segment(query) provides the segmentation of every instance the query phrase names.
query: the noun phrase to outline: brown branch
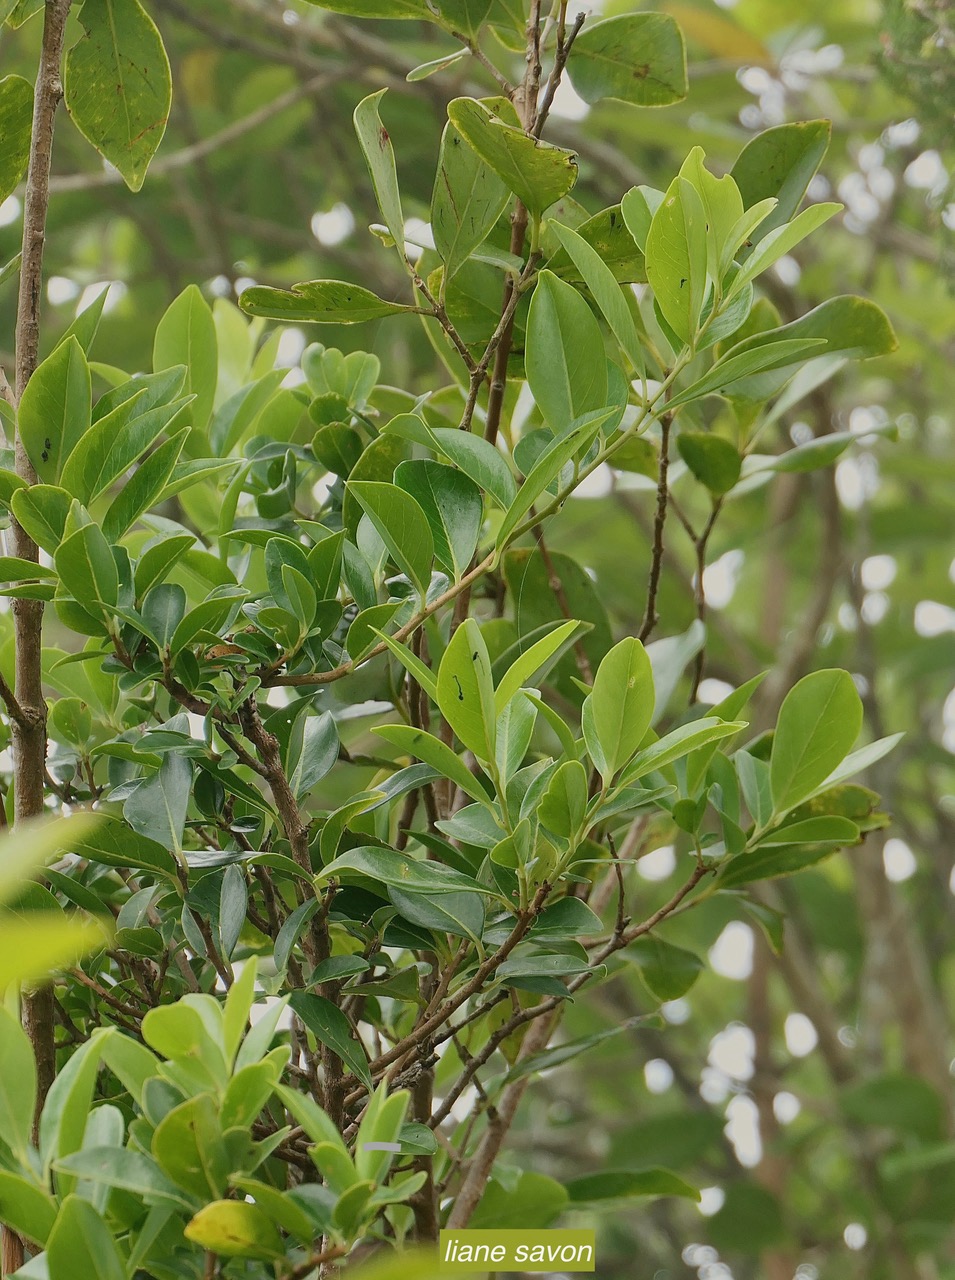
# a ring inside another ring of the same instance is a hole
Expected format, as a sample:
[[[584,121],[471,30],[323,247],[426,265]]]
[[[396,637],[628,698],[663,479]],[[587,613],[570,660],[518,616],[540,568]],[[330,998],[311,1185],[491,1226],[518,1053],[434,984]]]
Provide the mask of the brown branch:
[[[664,549],[664,529],[666,520],[668,499],[668,466],[669,436],[671,419],[667,413],[661,417],[661,440],[656,514],[654,524],[652,555],[645,614],[639,637],[642,643],[649,638],[658,620],[656,606]]]
[[[30,150],[25,194],[21,265],[16,327],[15,398],[18,402],[38,363],[42,276],[55,115],[62,95],[60,72],[64,35],[72,0],[46,0],[40,60],[36,79]],[[19,822],[43,813],[46,748],[46,705],[43,693],[41,661],[43,601],[17,598],[13,603],[15,648],[15,696],[22,716],[13,720],[15,820]],[[38,1086],[34,1122],[35,1138],[42,1106],[55,1075],[55,1014],[52,987],[24,994],[22,1019],[35,1054]],[[23,1264],[23,1247],[18,1235],[4,1229],[0,1271],[7,1275]],[[14,553],[26,560],[39,561],[39,548],[16,521],[12,522]],[[36,484],[36,475],[18,431],[15,436],[15,470],[27,484]]]

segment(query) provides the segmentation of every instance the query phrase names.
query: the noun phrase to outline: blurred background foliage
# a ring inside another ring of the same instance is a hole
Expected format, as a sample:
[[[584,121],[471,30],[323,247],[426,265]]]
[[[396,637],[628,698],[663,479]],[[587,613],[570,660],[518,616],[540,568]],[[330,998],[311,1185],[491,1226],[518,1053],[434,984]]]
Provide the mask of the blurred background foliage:
[[[609,1280],[833,1279],[889,1275],[905,1280],[955,1278],[955,1109],[952,1104],[955,904],[952,853],[955,830],[955,420],[955,185],[953,10],[948,0],[662,0],[687,33],[691,91],[683,104],[648,112],[610,102],[591,110],[562,86],[548,136],[580,153],[579,201],[597,211],[633,183],[662,185],[692,145],[702,144],[712,167],[727,165],[751,133],[788,120],[831,118],[834,140],[811,194],[845,203],[838,226],[781,262],[765,287],[785,319],[843,291],[869,294],[889,313],[901,343],[895,356],[844,372],[771,427],[798,442],[838,429],[864,433],[891,421],[898,438],[871,437],[829,471],[778,476],[769,491],[735,493],[717,527],[705,580],[711,633],[703,698],[714,702],[754,672],[773,666],[762,713],[813,666],[845,666],[856,675],[874,736],[906,728],[907,740],[869,779],[894,817],[891,829],[765,898],[790,913],[781,955],[718,899],[692,914],[693,947],[711,947],[712,972],[665,1006],[666,1026],[638,1028],[540,1084],[512,1146],[512,1160],[563,1179],[602,1168],[668,1166],[706,1189],[700,1209],[677,1200],[607,1214],[601,1226],[600,1273]],[[154,324],[171,299],[193,280],[211,297],[232,298],[251,282],[280,285],[321,276],[355,280],[393,298],[405,287],[394,260],[366,230],[378,212],[351,135],[351,110],[366,93],[388,84],[387,119],[397,149],[411,242],[424,232],[445,102],[463,92],[494,92],[480,65],[467,57],[446,72],[408,82],[412,69],[455,48],[426,23],[357,23],[283,0],[152,0],[174,66],[174,115],[143,192],[132,196],[65,121],[57,136],[47,254],[46,345],[109,283],[98,358],[131,369],[148,368]],[[596,475],[554,526],[554,549],[570,549],[599,585],[616,633],[637,630],[643,611],[655,483],[636,474]],[[376,327],[284,332],[280,352],[294,382],[305,341],[376,351],[393,383],[423,391],[447,381],[424,332],[413,318]],[[590,1035],[651,1006],[634,968],[567,1015],[568,1036]],[[658,604],[669,635],[685,629],[695,615],[693,545],[673,532]],[[0,35],[4,70],[32,75],[37,17]],[[676,859],[666,846],[639,863],[650,898],[677,882]],[[0,206],[0,262],[19,250],[21,202],[16,194]],[[9,282],[0,293],[0,334],[12,335],[15,297]],[[702,489],[675,482],[675,497],[690,520]],[[606,0],[607,15],[645,6]],[[9,335],[0,341],[0,363],[9,364]],[[535,606],[549,608],[546,583]]]

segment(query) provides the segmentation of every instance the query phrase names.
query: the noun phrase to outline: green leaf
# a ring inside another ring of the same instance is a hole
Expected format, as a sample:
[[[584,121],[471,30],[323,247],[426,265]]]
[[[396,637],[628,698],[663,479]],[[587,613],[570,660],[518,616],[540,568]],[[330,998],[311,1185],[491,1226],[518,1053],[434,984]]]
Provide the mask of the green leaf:
[[[49,1274],[57,1280],[126,1280],[126,1269],[112,1233],[104,1220],[91,1204],[75,1195],[69,1195],[62,1203],[48,1240],[45,1257]]]
[[[578,94],[590,105],[608,97],[646,107],[664,106],[684,100],[688,91],[685,46],[681,29],[673,18],[662,12],[621,15],[585,25],[576,39],[568,66],[571,83]]]
[[[664,941],[654,935],[650,934],[636,939],[626,950],[625,955],[636,964],[646,985],[652,994],[663,1002],[680,998],[691,988],[704,968],[703,961],[692,952]]]
[[[868,359],[890,354],[898,345],[892,326],[882,309],[871,300],[849,295],[842,295],[829,299],[789,324],[745,338],[734,346],[724,360],[759,351],[770,351],[784,342],[802,340],[825,340],[826,346],[820,350],[827,357],[836,355],[848,359]]]
[[[36,544],[51,556],[59,546],[73,500],[65,489],[60,489],[57,485],[37,484],[25,489],[18,489],[10,500],[14,515]]]
[[[452,428],[435,428],[430,433],[439,450],[476,483],[480,489],[485,491],[505,510],[514,499],[517,489],[515,480],[503,456],[494,445],[480,437]]]
[[[638,752],[621,776],[621,785],[629,784],[649,773],[660,769],[700,748],[736,734],[746,727],[746,723],[739,721],[724,721],[710,716],[678,727],[648,747]]]
[[[760,837],[759,842],[760,847],[767,847],[790,844],[831,844],[842,847],[858,843],[860,835],[859,827],[853,822],[836,814],[807,818],[773,830]]]
[[[361,100],[355,110],[353,118],[355,130],[370,173],[377,201],[384,221],[400,253],[404,255],[404,216],[402,211],[394,153],[389,134],[382,123],[378,107],[386,90],[381,90]]]
[[[14,556],[0,556],[0,582],[4,583],[57,577],[55,571],[34,561]]]
[[[55,551],[54,562],[63,585],[75,600],[87,606],[96,603],[108,610],[118,604],[119,581],[116,564],[109,544],[97,525],[86,524],[65,539]]]
[[[366,19],[433,19],[433,13],[426,0],[308,0],[309,3],[319,5],[323,9],[333,12]]]
[[[675,1174],[665,1169],[652,1168],[639,1170],[607,1170],[573,1179],[566,1186],[572,1204],[639,1197],[674,1196],[699,1201],[701,1196],[698,1190]]]
[[[414,924],[442,935],[447,934],[468,939],[477,946],[480,942],[485,920],[485,898],[477,893],[444,893],[434,898],[419,894],[408,893],[392,886],[389,895],[393,904],[404,918]]]
[[[732,177],[728,174],[718,179],[705,168],[703,148],[697,146],[692,149],[680,171],[680,175],[688,180],[700,196],[706,221],[708,272],[712,281],[718,283],[733,260],[739,241],[735,239],[738,225],[744,214],[742,197]]]
[[[104,515],[102,525],[104,536],[111,542],[117,541],[143,513],[151,507],[163,492],[187,440],[190,431],[184,429],[157,447],[126,482]]]
[[[183,832],[193,781],[192,762],[175,751],[165,752],[159,770],[140,784],[125,801],[123,812],[126,820],[134,831],[159,843],[165,848],[176,853],[181,853]]]
[[[484,894],[492,894],[491,890],[470,877],[438,862],[417,860],[407,855],[375,846],[364,846],[345,852],[321,870],[320,879],[326,880],[345,871],[352,871],[388,886],[409,892],[432,893],[478,892]]]
[[[402,462],[395,471],[395,484],[410,494],[424,512],[432,533],[435,560],[458,581],[468,569],[477,545],[483,519],[483,499],[479,488],[463,471],[427,459]]]
[[[52,1162],[80,1149],[86,1129],[100,1063],[100,1048],[106,1037],[113,1032],[98,1033],[74,1052],[59,1072],[48,1092],[41,1115],[39,1127],[39,1151],[44,1168],[49,1168]],[[62,1182],[59,1190],[64,1191]],[[71,1181],[65,1189],[71,1188]]]
[[[641,642],[633,637],[626,637],[613,647],[600,663],[595,677],[593,689],[584,702],[582,721],[583,732],[588,751],[605,783],[635,754],[651,723],[655,701],[653,674],[649,658]]]
[[[630,190],[622,198],[620,208],[628,231],[641,252],[645,253],[647,239],[653,217],[665,199],[665,193],[648,186],[641,185]]]
[[[218,1121],[217,1104],[210,1093],[200,1093],[168,1111],[156,1128],[151,1145],[152,1155],[165,1173],[177,1186],[203,1201],[221,1196],[226,1190],[230,1161]],[[154,1009],[146,1017],[151,1019],[160,1010]]]
[[[555,432],[562,432],[568,424],[588,413],[602,408],[608,404],[607,365],[602,335],[593,313],[577,290],[549,271],[543,270],[539,275],[529,308],[525,357],[527,381],[544,418]]]
[[[185,365],[187,371],[183,393],[196,396],[191,407],[192,424],[197,430],[204,431],[211,417],[218,377],[218,342],[213,314],[197,286],[193,284],[188,286],[170,305],[160,320],[155,333],[153,352],[153,369],[158,372]]]
[[[401,750],[415,756],[439,771],[441,775],[453,781],[455,785],[480,803],[487,803],[487,794],[463,762],[447,744],[423,730],[409,725],[381,725],[374,730],[378,735],[395,744]],[[437,702],[437,688],[434,697]]]
[[[31,1139],[34,1109],[37,1091],[36,1070],[31,1045],[17,1018],[7,1009],[0,1007],[0,1134],[22,1164],[26,1165]]]
[[[450,278],[484,242],[504,211],[510,196],[507,186],[466,142],[450,122],[443,132],[431,208],[431,223],[436,248],[445,264],[446,278]]]
[[[730,491],[740,478],[742,459],[734,446],[722,437],[706,432],[681,432],[677,438],[677,446],[681,456],[694,476],[714,494],[721,495]]]
[[[601,411],[589,413],[574,421],[545,448],[525,478],[499,527],[496,540],[498,554],[503,550],[514,531],[540,496],[560,474],[566,464],[578,453],[585,453],[599,433],[600,429],[616,412],[612,407]]]
[[[79,16],[86,36],[76,43],[66,56],[64,82],[66,106],[75,125],[91,144],[121,173],[131,191],[140,190],[149,164],[162,139],[171,107],[172,87],[169,61],[158,29],[137,0],[85,0]]]
[[[529,646],[509,667],[500,681],[495,694],[495,711],[498,716],[520,689],[538,679],[542,679],[553,666],[581,636],[591,629],[589,624],[573,620],[558,625],[547,634]]]
[[[570,760],[562,763],[554,773],[540,801],[538,812],[540,820],[548,830],[561,837],[570,838],[577,832],[583,822],[586,813],[588,793],[588,780],[586,771],[580,761]]]
[[[831,123],[826,119],[780,125],[757,134],[742,150],[731,171],[747,209],[773,197],[777,202],[774,211],[746,237],[756,242],[793,217],[811,180],[827,151],[831,132]]]
[[[847,756],[861,729],[863,716],[861,700],[850,675],[842,670],[829,669],[811,673],[799,681],[786,696],[780,710],[773,741],[770,771],[774,814],[785,813],[807,798]]]
[[[679,339],[690,345],[694,343],[706,294],[707,278],[707,240],[705,211],[699,194],[685,178],[677,177],[669,187],[663,201],[653,215],[646,241],[646,258],[648,279],[661,312]]]
[[[481,760],[487,762],[495,760],[495,732],[496,720],[494,690],[487,647],[479,626],[473,618],[467,618],[456,630],[442,657],[437,676],[437,699],[440,710],[460,741]]]
[[[368,516],[395,561],[424,595],[430,583],[432,566],[435,553],[433,537],[427,515],[415,499],[403,489],[393,484],[369,481],[349,481],[348,489]]]
[[[26,171],[29,158],[33,109],[33,87],[25,78],[15,75],[9,75],[0,79],[0,201],[5,200],[18,186]]]
[[[808,356],[823,354],[826,350],[824,338],[790,338],[750,347],[745,339],[719,359],[701,378],[671,398],[670,405],[674,408],[712,394],[759,400],[765,399],[790,377],[794,367]],[[776,370],[782,371],[767,381],[760,376]]]
[[[842,205],[835,202],[824,202],[807,207],[791,221],[769,232],[760,240],[735,278],[726,297],[727,301],[741,291],[744,286],[770,267],[781,257],[787,254],[804,239],[842,209]]]
[[[451,123],[482,160],[496,173],[533,214],[539,214],[566,194],[577,180],[577,166],[572,152],[536,140],[514,125],[507,123],[481,102],[468,98],[458,98],[448,104],[448,115]]]
[[[0,1169],[0,1220],[24,1238],[45,1247],[57,1213],[57,1203],[46,1191],[36,1186],[34,1182]]]
[[[381,640],[398,659],[421,687],[430,696],[433,701],[437,703],[437,685],[436,678],[432,670],[405,645],[389,636],[384,632],[375,630]]]
[[[643,354],[633,317],[614,274],[601,255],[578,233],[553,220],[548,226],[578,271],[582,280],[588,288],[615,338],[636,371],[642,371],[644,367]]]
[[[451,31],[460,32],[473,36],[477,36],[492,6],[493,0],[436,0],[435,6],[445,26]]]
[[[247,314],[286,321],[343,324],[359,323],[407,312],[414,312],[419,309],[410,306],[386,301],[365,288],[345,281],[318,280],[295,284],[290,291],[264,286],[252,286],[242,293],[238,303]]]
[[[359,1080],[371,1089],[372,1083],[365,1054],[359,1042],[354,1039],[349,1021],[339,1008],[329,1000],[314,994],[296,991],[291,994],[290,1005],[307,1028],[324,1044],[334,1052]]]
[[[65,462],[91,424],[91,376],[84,351],[75,337],[61,344],[39,366],[25,388],[18,411],[18,431],[39,479],[52,484],[59,480]]]
[[[53,1162],[54,1169],[68,1173],[80,1179],[111,1187],[119,1187],[149,1203],[155,1198],[172,1200],[185,1207],[190,1207],[190,1202],[182,1193],[162,1172],[151,1158],[135,1150],[114,1146],[89,1146]]]
[[[285,1248],[277,1230],[264,1210],[243,1200],[218,1200],[204,1206],[186,1225],[183,1232],[186,1238],[203,1249],[223,1257],[252,1258],[270,1261],[285,1256]]]

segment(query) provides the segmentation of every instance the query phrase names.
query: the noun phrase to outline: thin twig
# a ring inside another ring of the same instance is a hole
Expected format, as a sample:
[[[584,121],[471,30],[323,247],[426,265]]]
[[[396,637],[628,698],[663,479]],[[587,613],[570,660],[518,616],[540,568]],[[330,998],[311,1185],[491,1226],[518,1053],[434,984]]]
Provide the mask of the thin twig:
[[[661,419],[661,438],[659,472],[657,492],[657,505],[654,528],[652,555],[645,614],[639,637],[641,642],[645,642],[651,634],[657,622],[656,603],[664,551],[664,528],[666,520],[668,497],[668,453],[669,449],[670,415],[665,413]]]

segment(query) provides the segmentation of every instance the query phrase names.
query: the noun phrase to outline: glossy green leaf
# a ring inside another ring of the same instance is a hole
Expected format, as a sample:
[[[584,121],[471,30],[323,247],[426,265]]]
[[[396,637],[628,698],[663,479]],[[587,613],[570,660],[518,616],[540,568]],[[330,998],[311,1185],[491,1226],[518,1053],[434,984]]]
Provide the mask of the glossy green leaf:
[[[401,205],[394,153],[389,134],[381,120],[378,108],[386,90],[381,90],[361,100],[355,110],[353,119],[357,136],[368,166],[377,201],[384,221],[400,252],[404,252],[404,217]]]
[[[375,732],[404,751],[429,764],[475,800],[486,804],[487,794],[465,764],[446,743],[423,730],[410,725],[383,725],[377,727]],[[435,701],[437,701],[437,689],[435,689]]]
[[[33,109],[33,87],[26,79],[17,75],[8,75],[0,79],[0,201],[5,200],[18,186],[26,171],[29,158]]]
[[[57,1203],[47,1192],[28,1179],[0,1169],[0,1220],[27,1240],[45,1246],[57,1214]]]
[[[285,1251],[281,1237],[267,1214],[260,1208],[243,1200],[218,1200],[204,1206],[184,1228],[184,1236],[203,1249],[223,1257],[254,1258],[268,1261],[284,1256]]]
[[[90,426],[91,416],[91,376],[84,351],[76,339],[72,338],[58,346],[36,370],[23,393],[18,412],[18,431],[40,481],[52,484],[59,480],[65,462]]]
[[[577,832],[585,817],[588,795],[588,777],[583,765],[579,761],[571,760],[562,763],[554,773],[540,801],[538,812],[541,821],[548,830],[561,837],[568,838]]]
[[[496,714],[489,653],[479,626],[474,619],[467,618],[456,630],[441,660],[437,678],[437,702],[443,715],[462,743],[482,761],[492,761],[494,757]]]
[[[500,451],[483,438],[451,428],[437,428],[430,432],[439,450],[494,499],[499,506],[506,509],[514,499],[517,487],[513,475]]]
[[[65,61],[64,86],[66,105],[74,124],[93,146],[121,173],[128,187],[135,192],[141,188],[149,164],[162,139],[171,107],[172,87],[169,62],[159,31],[138,0],[85,0],[79,17],[86,34],[70,50]]]
[[[828,119],[783,124],[759,133],[748,142],[733,165],[732,174],[748,209],[769,198],[778,200],[773,212],[751,232],[750,238],[755,242],[793,217],[811,180],[827,151],[832,127]]]
[[[495,690],[495,709],[498,716],[522,687],[544,677],[565,652],[590,628],[589,624],[568,619],[525,649],[508,668]]]
[[[478,100],[459,97],[448,104],[448,113],[451,123],[477,154],[521,200],[532,213],[539,214],[566,194],[577,180],[577,166],[572,152],[529,137],[522,129],[506,122]]]
[[[290,1000],[291,1006],[307,1028],[324,1044],[334,1052],[359,1080],[371,1089],[371,1079],[365,1054],[358,1041],[353,1036],[348,1020],[339,1008],[330,1001],[320,996],[304,992],[293,992]]]
[[[685,343],[692,344],[696,336],[707,287],[707,240],[705,211],[697,190],[684,178],[677,177],[669,187],[662,202],[653,215],[646,241],[647,276],[660,310],[678,338]]]
[[[82,1179],[107,1186],[123,1188],[129,1193],[143,1198],[148,1202],[155,1198],[171,1200],[189,1208],[190,1202],[182,1193],[161,1171],[152,1159],[135,1150],[114,1146],[86,1146],[81,1150],[54,1162],[54,1168]]]
[[[4,1136],[4,1140],[21,1162],[25,1162],[31,1138],[37,1083],[33,1051],[17,1017],[5,1008],[0,1008],[0,1131]],[[0,944],[1,949],[6,950],[6,944]]]
[[[349,481],[349,491],[357,500],[376,529],[394,560],[424,595],[430,582],[435,549],[430,523],[424,510],[410,494],[394,484],[369,481]]]
[[[151,1150],[153,1156],[165,1174],[180,1188],[203,1201],[217,1198],[225,1193],[230,1161],[218,1121],[216,1104],[211,1094],[202,1093],[172,1108],[159,1123],[152,1138]]]
[[[726,298],[732,297],[751,281],[798,245],[803,240],[841,210],[842,206],[834,202],[824,202],[810,206],[795,216],[793,220],[767,233],[758,243],[735,278]]]
[[[747,725],[741,721],[723,721],[710,716],[681,726],[637,753],[622,775],[621,782],[625,784],[632,782],[679,759],[707,745],[737,734]]]
[[[608,402],[607,375],[603,339],[595,317],[579,292],[546,269],[540,273],[531,301],[528,319],[525,364],[528,382],[544,418],[555,432],[563,432],[567,425],[586,414],[603,408]]]
[[[102,526],[104,534],[108,541],[117,541],[143,513],[155,503],[163,492],[183,449],[189,433],[186,429],[171,437],[156,448],[135,471],[117,495],[103,517]]]
[[[326,880],[345,871],[353,871],[386,885],[410,892],[431,893],[479,892],[486,894],[492,892],[470,877],[438,862],[418,860],[392,850],[373,846],[365,846],[347,851],[322,869],[321,878]]]
[[[156,330],[153,349],[153,368],[157,373],[184,365],[187,371],[183,393],[196,396],[190,409],[192,425],[199,430],[205,430],[212,412],[218,376],[218,341],[212,311],[195,284],[188,286],[170,305],[160,320]]]
[[[140,784],[125,801],[123,813],[126,820],[135,832],[159,843],[172,852],[181,852],[185,821],[193,780],[192,762],[172,750],[164,754],[159,770]]]
[[[449,123],[443,132],[431,208],[431,222],[436,248],[444,262],[447,279],[451,277],[485,241],[506,207],[511,194],[505,183]]]
[[[479,488],[465,473],[453,467],[426,460],[412,460],[401,463],[395,471],[395,484],[410,494],[425,513],[433,536],[435,560],[456,580],[460,579],[469,567],[477,545],[483,519],[483,500]]]
[[[478,945],[484,928],[485,912],[485,897],[476,893],[443,893],[435,897],[410,893],[392,886],[388,892],[392,902],[402,916],[412,923],[441,935],[447,934],[468,939]]]
[[[783,814],[803,801],[828,777],[847,756],[861,729],[863,712],[861,700],[850,675],[844,671],[832,669],[813,672],[797,682],[784,699],[777,722],[771,758],[771,782],[774,812]]]
[[[240,297],[240,305],[247,314],[293,322],[348,324],[365,322],[416,310],[411,306],[386,301],[365,288],[345,281],[319,280],[298,284],[287,290],[263,286],[254,286],[245,290]]]
[[[28,534],[39,547],[50,555],[54,554],[62,538],[72,499],[67,491],[57,486],[36,484],[16,491],[13,495],[11,505],[15,516]]]
[[[116,564],[110,547],[99,527],[88,523],[65,539],[58,548],[54,557],[55,566],[65,589],[79,602],[99,605],[108,610],[117,605],[119,586]]]
[[[636,13],[585,24],[575,42],[568,66],[569,75],[574,88],[585,101],[592,104],[607,96],[645,107],[664,106],[681,101],[687,94],[686,54],[682,31],[672,16],[661,13]]]
[[[126,1269],[112,1231],[93,1205],[75,1195],[70,1195],[63,1201],[48,1240],[45,1258],[50,1276],[62,1280],[126,1280]]]
[[[615,338],[635,370],[642,371],[644,365],[643,354],[633,317],[614,274],[601,255],[580,234],[554,221],[549,224],[551,230],[575,266],[598,306]]]
[[[585,701],[582,720],[584,738],[589,752],[606,785],[622,766],[634,756],[651,723],[655,700],[653,673],[647,653],[640,641],[628,636],[613,647],[602,661],[595,676],[593,690]]]
[[[505,547],[512,534],[537,500],[575,455],[586,452],[598,434],[601,428],[614,413],[613,408],[589,413],[571,423],[541,454],[521,485],[499,528],[496,541],[499,552]]]

